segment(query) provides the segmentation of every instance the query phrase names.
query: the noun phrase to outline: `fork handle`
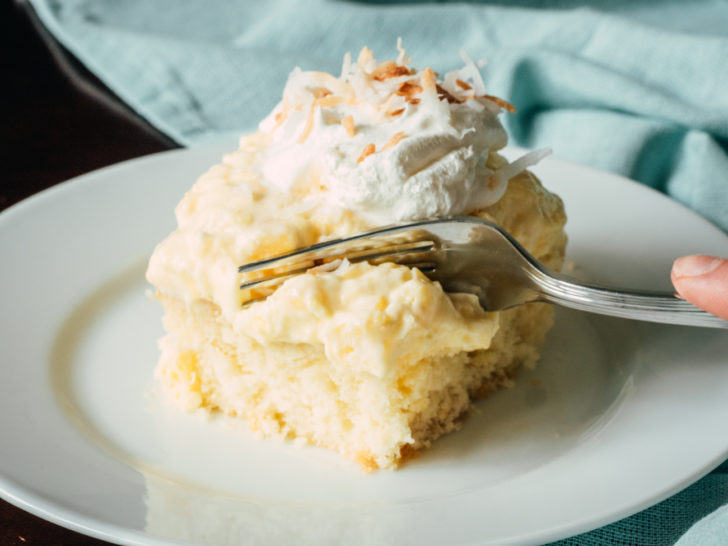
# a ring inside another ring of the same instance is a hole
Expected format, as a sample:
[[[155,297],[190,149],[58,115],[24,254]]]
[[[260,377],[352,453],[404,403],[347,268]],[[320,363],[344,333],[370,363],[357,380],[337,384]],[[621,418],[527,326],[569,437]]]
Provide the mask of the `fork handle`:
[[[681,325],[721,328],[728,329],[728,321],[711,314],[670,293],[654,293],[618,290],[611,288],[584,284],[560,275],[556,277],[536,270],[533,280],[541,287],[542,300],[570,308],[611,316],[654,322]]]

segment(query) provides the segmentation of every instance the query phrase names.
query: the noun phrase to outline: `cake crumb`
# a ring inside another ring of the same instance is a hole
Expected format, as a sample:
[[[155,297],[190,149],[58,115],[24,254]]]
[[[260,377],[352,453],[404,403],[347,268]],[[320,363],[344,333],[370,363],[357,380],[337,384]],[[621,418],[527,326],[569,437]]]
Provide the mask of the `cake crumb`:
[[[354,461],[360,466],[361,470],[366,473],[370,473],[375,471],[379,469],[379,467],[374,459],[370,453],[362,451],[359,452],[354,455]]]

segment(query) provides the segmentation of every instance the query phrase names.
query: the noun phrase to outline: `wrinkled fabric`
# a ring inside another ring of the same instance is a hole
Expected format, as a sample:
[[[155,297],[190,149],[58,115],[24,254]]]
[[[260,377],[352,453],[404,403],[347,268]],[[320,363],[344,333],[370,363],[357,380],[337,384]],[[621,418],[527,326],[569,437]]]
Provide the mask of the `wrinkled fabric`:
[[[728,2],[720,1],[669,2],[612,0],[586,7],[575,1],[466,2],[377,2],[276,0],[263,2],[171,0],[30,0],[38,15],[54,36],[133,109],[180,144],[189,146],[250,131],[275,106],[292,66],[339,73],[344,51],[356,53],[366,44],[379,59],[394,58],[399,36],[416,66],[428,65],[441,72],[461,67],[458,50],[489,63],[482,69],[489,93],[504,97],[515,105],[518,113],[503,116],[513,144],[531,148],[551,147],[557,156],[623,175],[665,192],[728,232]],[[673,544],[694,522],[704,518],[681,539],[680,545],[728,543],[728,510],[718,508],[728,501],[728,470],[725,465],[677,495],[638,514],[560,544]]]
[[[414,62],[444,71],[461,66],[457,53],[462,48],[473,58],[490,61],[483,71],[490,92],[513,101],[519,112],[503,117],[514,144],[532,148],[551,147],[557,156],[627,176],[665,192],[728,231],[728,3],[719,1],[667,2],[614,0],[580,8],[577,2],[521,2],[518,7],[480,3],[383,3],[281,0],[261,2],[170,0],[32,0],[33,6],[51,32],[130,106],[177,142],[188,146],[251,129],[277,102],[291,67],[339,72],[344,51],[358,52],[366,43],[379,58],[394,58],[396,38],[401,37]]]

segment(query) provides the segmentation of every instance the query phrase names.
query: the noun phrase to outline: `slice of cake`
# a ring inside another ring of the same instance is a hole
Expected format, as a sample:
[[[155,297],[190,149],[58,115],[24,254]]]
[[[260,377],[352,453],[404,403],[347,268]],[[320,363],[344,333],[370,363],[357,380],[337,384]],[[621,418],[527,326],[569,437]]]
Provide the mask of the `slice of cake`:
[[[400,46],[397,60],[378,63],[365,47],[355,63],[346,55],[341,77],[296,69],[291,73],[280,102],[255,133],[241,138],[240,147],[200,177],[176,208],[178,226],[152,254],[147,275],[163,305],[166,336],[160,341],[161,357],[156,374],[169,398],[186,410],[203,408],[242,418],[263,435],[296,438],[337,451],[368,469],[397,467],[408,455],[458,427],[474,400],[510,383],[519,366],[533,366],[553,317],[546,304],[532,304],[506,312],[484,313],[473,295],[447,293],[417,270],[397,265],[341,264],[336,270],[293,277],[265,300],[242,306],[238,266],[332,238],[409,220],[470,213],[499,223],[537,257],[555,270],[561,266],[565,245],[563,204],[524,169],[539,157],[531,153],[511,164],[497,153],[508,141],[497,116],[512,106],[487,94],[477,67],[466,58],[466,66],[439,79],[431,69],[413,69]]]

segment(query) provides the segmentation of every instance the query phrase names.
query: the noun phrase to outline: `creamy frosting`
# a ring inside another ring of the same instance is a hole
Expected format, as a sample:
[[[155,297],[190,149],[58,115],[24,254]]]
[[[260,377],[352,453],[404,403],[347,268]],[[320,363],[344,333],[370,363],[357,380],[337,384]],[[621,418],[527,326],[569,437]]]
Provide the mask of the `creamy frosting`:
[[[269,137],[269,144],[261,159],[262,178],[272,187],[282,192],[293,192],[305,195],[304,200],[317,207],[331,207],[350,210],[372,223],[381,225],[422,218],[461,214],[493,204],[504,194],[508,179],[540,159],[542,152],[528,154],[513,164],[495,170],[488,167],[488,153],[502,149],[508,138],[497,116],[504,109],[511,110],[513,106],[487,94],[477,66],[463,54],[465,68],[448,73],[441,81],[429,68],[419,71],[413,68],[398,43],[400,53],[398,60],[378,63],[365,47],[354,64],[346,55],[340,79],[323,72],[295,70],[290,75],[280,103],[258,128]]]
[[[403,221],[475,212],[501,199],[509,180],[537,160],[543,152],[532,152],[511,163],[491,153],[506,145],[506,134],[497,117],[502,110],[513,110],[509,104],[487,94],[477,66],[464,55],[465,66],[438,79],[431,69],[415,70],[401,49],[397,60],[378,63],[366,47],[354,63],[345,55],[341,78],[322,72],[293,70],[280,103],[260,125],[259,132],[242,137],[239,147],[198,179],[176,208],[178,228],[158,246],[151,259],[147,275],[151,283],[165,293],[188,302],[207,299],[219,305],[225,317],[231,321],[242,305],[237,267],[325,240]]]

